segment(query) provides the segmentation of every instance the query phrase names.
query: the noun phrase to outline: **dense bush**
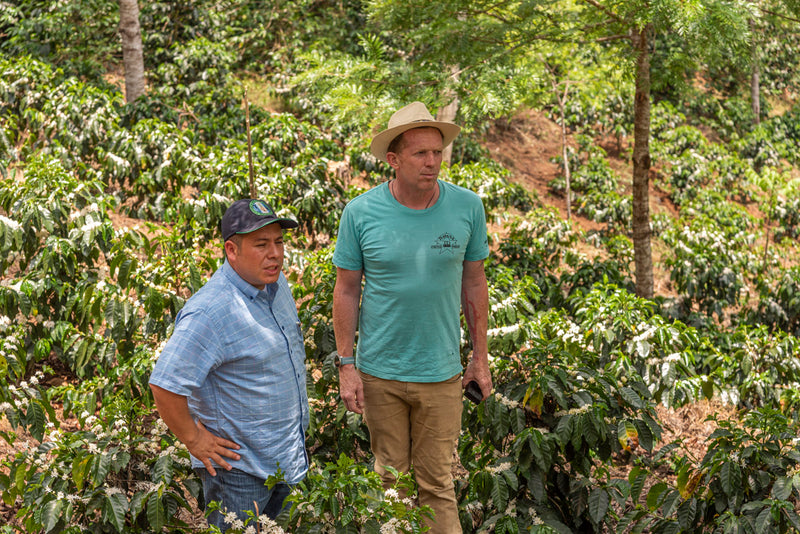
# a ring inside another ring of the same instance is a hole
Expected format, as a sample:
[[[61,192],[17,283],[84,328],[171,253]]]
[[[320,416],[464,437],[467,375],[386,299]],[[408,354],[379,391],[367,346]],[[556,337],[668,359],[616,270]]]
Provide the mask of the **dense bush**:
[[[672,250],[672,256],[665,260],[666,265],[670,267],[670,278],[684,302],[684,307],[687,313],[696,305],[699,310],[710,316],[714,314],[721,318],[725,310],[742,302],[746,281],[744,273],[754,272],[757,260],[752,247],[755,237],[745,229],[736,227],[726,228],[706,216],[699,216],[682,227],[676,227],[664,233],[663,238]]]

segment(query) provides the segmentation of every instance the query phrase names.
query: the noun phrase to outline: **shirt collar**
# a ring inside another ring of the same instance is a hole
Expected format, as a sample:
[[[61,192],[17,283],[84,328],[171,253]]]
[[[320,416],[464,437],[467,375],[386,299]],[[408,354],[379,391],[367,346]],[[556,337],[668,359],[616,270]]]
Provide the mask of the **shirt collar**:
[[[222,266],[222,271],[231,283],[246,296],[251,299],[255,299],[262,293],[267,299],[272,300],[277,292],[278,283],[276,282],[266,285],[263,291],[255,287],[243,279],[230,265],[226,259]]]

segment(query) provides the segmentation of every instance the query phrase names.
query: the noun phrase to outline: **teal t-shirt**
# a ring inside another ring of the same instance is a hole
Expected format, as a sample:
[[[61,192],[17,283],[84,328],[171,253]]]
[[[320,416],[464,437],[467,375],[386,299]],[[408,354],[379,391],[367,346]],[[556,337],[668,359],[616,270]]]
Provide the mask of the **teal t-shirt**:
[[[380,378],[413,382],[438,382],[452,377],[462,371],[459,350],[461,333],[460,324],[461,290],[463,262],[483,260],[489,253],[485,215],[481,200],[474,192],[439,180],[440,196],[433,206],[424,210],[409,209],[395,200],[385,182],[352,200],[343,212],[332,263],[343,269],[364,271],[364,284],[359,319],[357,353],[357,367],[363,372]]]

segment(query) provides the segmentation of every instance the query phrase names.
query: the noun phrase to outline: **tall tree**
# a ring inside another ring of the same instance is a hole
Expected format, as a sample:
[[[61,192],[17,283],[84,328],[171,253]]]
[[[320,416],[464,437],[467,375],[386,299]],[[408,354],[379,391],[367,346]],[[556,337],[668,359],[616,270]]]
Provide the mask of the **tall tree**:
[[[633,233],[637,295],[648,298],[653,297],[653,276],[649,206],[650,60],[655,34],[674,31],[682,37],[689,53],[686,57],[697,57],[720,48],[721,44],[737,47],[748,39],[749,4],[744,0],[633,0],[626,2],[615,0],[566,0],[553,2],[542,0],[442,0],[435,2],[424,0],[371,0],[367,11],[388,30],[405,32],[417,45],[415,54],[427,56],[430,61],[460,64],[462,68],[489,69],[528,54],[543,40],[567,42],[594,40],[616,48],[620,57],[619,65],[635,78],[633,182]]]
[[[145,76],[143,56],[143,49],[140,25],[138,0],[119,0],[120,14],[119,34],[121,38],[125,76],[125,86],[126,102],[130,103],[134,101],[145,92]]]
[[[652,298],[654,290],[651,239],[649,196],[649,174],[651,163],[649,146],[650,126],[650,38],[653,28],[651,22],[631,32],[631,41],[636,54],[634,110],[633,184],[632,223],[636,284],[636,292],[641,297]]]

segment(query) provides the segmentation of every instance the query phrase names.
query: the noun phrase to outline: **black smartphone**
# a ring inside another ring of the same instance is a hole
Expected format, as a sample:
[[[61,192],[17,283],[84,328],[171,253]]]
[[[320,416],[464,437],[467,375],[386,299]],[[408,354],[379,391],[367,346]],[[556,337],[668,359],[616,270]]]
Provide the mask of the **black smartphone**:
[[[483,399],[483,395],[480,387],[477,382],[473,380],[468,383],[465,389],[465,396],[472,402],[476,404],[480,403]]]

